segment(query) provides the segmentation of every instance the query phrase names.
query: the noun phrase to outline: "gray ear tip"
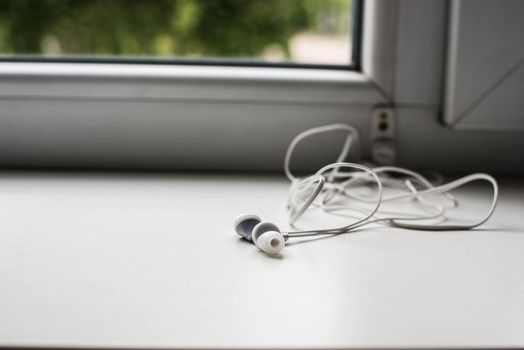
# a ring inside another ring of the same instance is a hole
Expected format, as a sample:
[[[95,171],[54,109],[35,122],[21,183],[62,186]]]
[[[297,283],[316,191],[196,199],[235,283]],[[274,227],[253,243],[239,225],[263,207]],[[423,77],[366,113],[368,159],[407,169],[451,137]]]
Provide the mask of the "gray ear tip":
[[[261,222],[261,218],[257,215],[253,214],[240,214],[236,219],[234,224],[234,228],[235,232],[246,239],[251,240],[252,231],[257,224]]]

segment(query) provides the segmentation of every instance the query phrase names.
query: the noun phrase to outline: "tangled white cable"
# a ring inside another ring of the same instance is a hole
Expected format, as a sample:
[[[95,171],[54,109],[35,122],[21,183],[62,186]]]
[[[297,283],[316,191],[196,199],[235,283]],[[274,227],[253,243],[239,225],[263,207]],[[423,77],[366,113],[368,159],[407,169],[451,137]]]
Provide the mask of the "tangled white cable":
[[[287,240],[291,238],[321,235],[331,235],[345,233],[373,223],[380,223],[400,228],[437,231],[446,230],[465,230],[474,228],[486,222],[492,215],[496,206],[498,197],[498,186],[496,180],[490,175],[481,173],[471,174],[448,183],[435,185],[420,173],[394,166],[368,167],[360,164],[345,162],[350,152],[353,152],[353,158],[358,160],[359,136],[357,130],[347,124],[332,124],[307,130],[297,135],[291,142],[286,153],[284,165],[285,174],[291,182],[288,198],[289,224],[296,229],[296,222],[307,213],[315,210],[325,214],[335,215],[344,209],[362,214],[348,224],[329,229],[321,228],[281,232],[273,223],[263,222],[257,215],[242,215],[236,220],[235,227],[236,232],[254,243],[266,253],[275,254],[281,250]],[[301,141],[311,136],[336,131],[344,131],[348,133],[336,162],[325,166],[312,175],[304,177],[295,177],[289,168],[294,150]],[[487,213],[480,219],[470,224],[425,224],[424,221],[435,220],[446,221],[448,211],[457,206],[460,202],[449,192],[473,181],[485,181],[491,184],[493,189],[493,197]],[[409,200],[421,205],[425,214],[412,216],[390,215],[380,215],[383,203],[404,203]]]

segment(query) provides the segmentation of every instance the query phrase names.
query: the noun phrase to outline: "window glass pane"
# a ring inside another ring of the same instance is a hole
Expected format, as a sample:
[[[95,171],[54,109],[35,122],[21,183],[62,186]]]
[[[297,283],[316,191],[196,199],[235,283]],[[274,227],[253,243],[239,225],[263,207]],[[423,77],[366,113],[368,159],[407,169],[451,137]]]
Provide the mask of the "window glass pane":
[[[352,0],[87,0],[0,0],[0,55],[4,57],[76,57],[162,59],[247,61],[252,62],[287,62],[303,64],[349,65],[351,61]]]

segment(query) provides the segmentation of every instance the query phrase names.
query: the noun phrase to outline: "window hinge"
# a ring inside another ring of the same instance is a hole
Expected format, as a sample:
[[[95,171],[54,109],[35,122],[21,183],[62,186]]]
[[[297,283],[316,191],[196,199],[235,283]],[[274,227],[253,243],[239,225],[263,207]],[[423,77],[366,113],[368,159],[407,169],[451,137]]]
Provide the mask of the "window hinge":
[[[382,165],[391,165],[396,163],[395,131],[395,116],[393,108],[386,106],[379,106],[381,107],[376,107],[372,110],[370,138],[371,152],[371,160]]]

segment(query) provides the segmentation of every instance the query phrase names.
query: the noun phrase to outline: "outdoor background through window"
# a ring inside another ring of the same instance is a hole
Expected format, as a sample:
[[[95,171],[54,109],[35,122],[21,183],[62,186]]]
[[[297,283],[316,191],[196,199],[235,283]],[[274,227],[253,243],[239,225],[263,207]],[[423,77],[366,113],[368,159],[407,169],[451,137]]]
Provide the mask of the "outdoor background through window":
[[[223,59],[256,62],[341,65],[351,64],[352,14],[351,0],[121,0],[0,0],[0,56],[5,58],[32,57],[69,58],[74,57],[171,59],[194,60]]]

